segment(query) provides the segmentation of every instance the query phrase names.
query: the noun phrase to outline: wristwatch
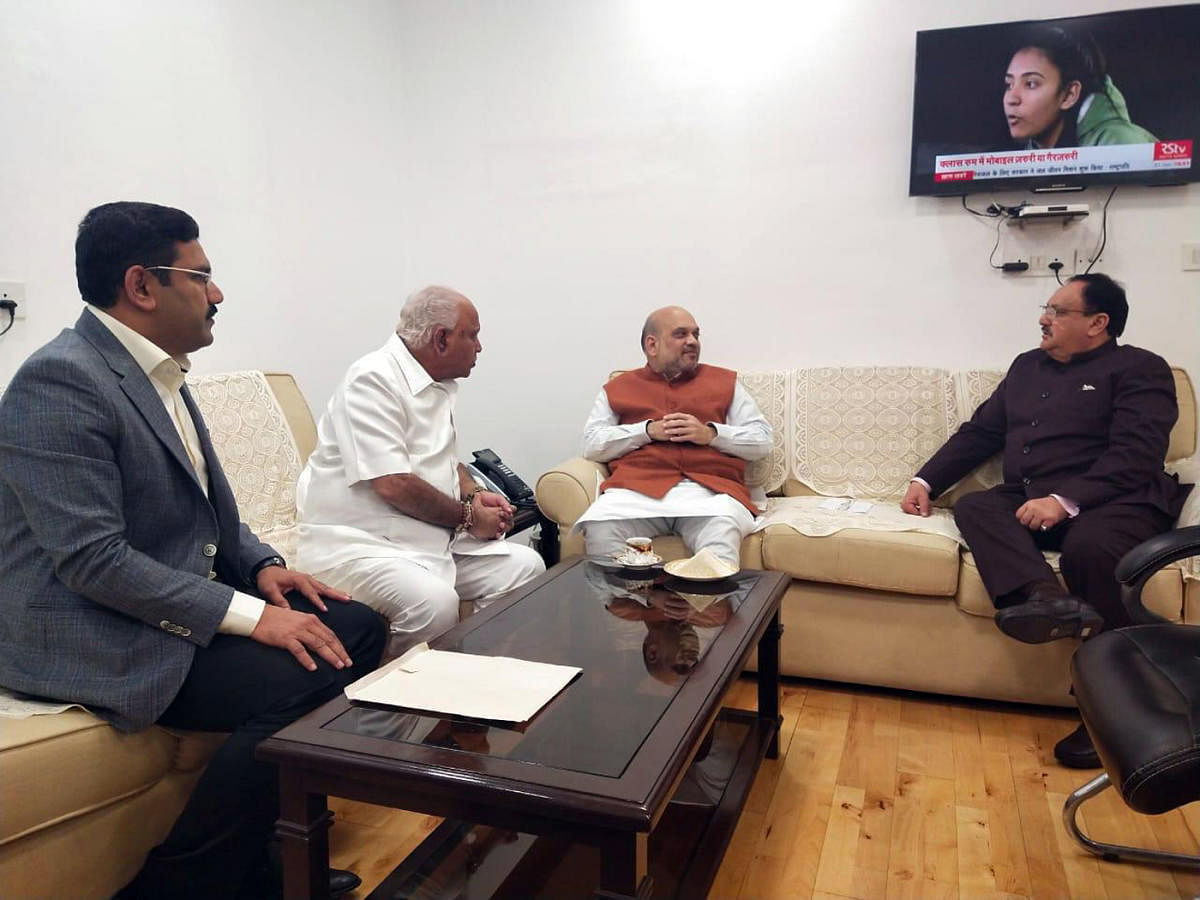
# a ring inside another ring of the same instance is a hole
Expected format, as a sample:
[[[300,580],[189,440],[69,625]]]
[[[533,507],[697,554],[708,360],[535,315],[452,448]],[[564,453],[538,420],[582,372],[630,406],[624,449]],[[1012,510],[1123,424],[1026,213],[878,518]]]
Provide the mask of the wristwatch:
[[[251,572],[251,579],[255,579],[260,571],[268,567],[277,566],[287,569],[286,561],[282,557],[275,555],[266,558],[258,562],[253,568]]]

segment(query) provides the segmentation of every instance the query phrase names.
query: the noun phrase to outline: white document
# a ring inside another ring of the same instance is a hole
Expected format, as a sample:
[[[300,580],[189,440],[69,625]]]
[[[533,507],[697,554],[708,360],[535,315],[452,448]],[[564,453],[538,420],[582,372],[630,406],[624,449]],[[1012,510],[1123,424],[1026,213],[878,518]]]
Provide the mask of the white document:
[[[849,505],[848,512],[852,514],[868,514],[874,505],[872,502],[863,500],[857,500]]]
[[[526,661],[505,657],[496,657],[432,650],[422,642],[397,659],[347,686],[345,692],[348,699],[452,715],[512,722],[527,722],[580,672],[582,668]]]

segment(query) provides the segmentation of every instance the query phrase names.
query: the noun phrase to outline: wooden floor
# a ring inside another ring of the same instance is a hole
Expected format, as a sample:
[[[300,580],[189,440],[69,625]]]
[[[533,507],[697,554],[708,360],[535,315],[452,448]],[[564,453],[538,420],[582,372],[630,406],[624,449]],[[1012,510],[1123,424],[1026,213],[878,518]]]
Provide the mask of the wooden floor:
[[[783,690],[783,724],[780,759],[764,762],[709,897],[716,898],[917,898],[994,897],[1083,898],[1194,897],[1200,894],[1200,874],[1134,864],[1104,862],[1076,847],[1062,827],[1061,812],[1066,796],[1095,773],[1064,769],[1053,762],[1052,745],[1078,724],[1071,712],[969,701],[810,682],[789,682]],[[357,871],[364,878],[363,898],[440,820],[333,798],[329,800],[338,820],[330,835],[333,865]],[[1129,812],[1113,789],[1086,803],[1080,815],[1084,830],[1097,840],[1196,853],[1200,836],[1200,803],[1154,818]],[[754,709],[755,682],[743,678],[731,692],[726,705]]]

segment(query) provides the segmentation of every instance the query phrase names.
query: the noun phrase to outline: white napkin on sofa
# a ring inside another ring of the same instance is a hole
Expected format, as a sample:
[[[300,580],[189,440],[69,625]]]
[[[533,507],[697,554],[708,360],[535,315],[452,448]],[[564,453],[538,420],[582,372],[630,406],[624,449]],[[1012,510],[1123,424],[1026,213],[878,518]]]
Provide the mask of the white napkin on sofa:
[[[26,718],[36,715],[47,715],[59,713],[71,708],[86,709],[82,705],[74,703],[64,703],[33,698],[4,688],[0,688],[0,717],[13,718]]]
[[[898,532],[909,531],[941,535],[966,546],[955,524],[950,510],[935,507],[929,517],[912,516],[903,512],[896,501],[890,500],[875,501],[865,512],[851,511],[857,508],[848,500],[845,509],[831,509],[827,503],[830,498],[822,496],[769,498],[767,512],[756,521],[754,531],[761,531],[773,525],[785,525],[804,535],[817,537],[830,535],[844,529],[853,529]]]

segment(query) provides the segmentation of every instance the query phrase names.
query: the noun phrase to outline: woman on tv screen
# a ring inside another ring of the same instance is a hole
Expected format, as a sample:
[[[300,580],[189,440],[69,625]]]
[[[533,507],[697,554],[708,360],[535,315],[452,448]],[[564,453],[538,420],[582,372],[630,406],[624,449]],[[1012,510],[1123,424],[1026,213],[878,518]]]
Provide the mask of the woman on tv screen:
[[[1107,73],[1104,55],[1090,35],[1075,36],[1058,26],[1039,26],[1029,31],[1011,58],[1005,78],[1003,108],[1011,137],[1026,149],[1157,142],[1155,135],[1130,121],[1125,101]]]

